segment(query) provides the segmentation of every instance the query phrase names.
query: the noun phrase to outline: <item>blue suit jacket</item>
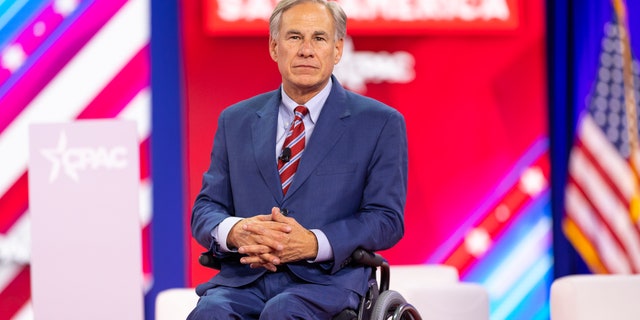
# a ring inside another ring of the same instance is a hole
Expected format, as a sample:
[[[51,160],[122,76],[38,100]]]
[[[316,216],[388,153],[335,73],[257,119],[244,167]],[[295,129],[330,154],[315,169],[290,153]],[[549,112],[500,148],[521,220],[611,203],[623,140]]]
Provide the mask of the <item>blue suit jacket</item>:
[[[222,254],[217,252],[211,236],[212,229],[229,216],[246,217],[270,213],[272,207],[287,208],[289,215],[308,229],[321,229],[326,235],[334,252],[334,261],[319,263],[298,262],[288,264],[289,269],[299,277],[310,282],[345,287],[361,294],[365,292],[370,270],[349,264],[351,253],[359,247],[374,251],[390,248],[400,240],[404,233],[403,214],[406,197],[407,175],[407,143],[404,119],[398,111],[377,101],[346,90],[333,77],[333,87],[316,123],[313,134],[307,144],[292,184],[285,197],[281,189],[275,153],[278,110],[281,100],[280,89],[265,93],[230,106],[221,113],[211,155],[210,167],[203,177],[202,188],[194,204],[191,223],[193,236],[202,245],[213,250],[223,260],[220,272],[196,290],[200,294],[215,285],[240,286],[254,281],[267,271],[262,268],[254,269],[239,263],[237,254]]]

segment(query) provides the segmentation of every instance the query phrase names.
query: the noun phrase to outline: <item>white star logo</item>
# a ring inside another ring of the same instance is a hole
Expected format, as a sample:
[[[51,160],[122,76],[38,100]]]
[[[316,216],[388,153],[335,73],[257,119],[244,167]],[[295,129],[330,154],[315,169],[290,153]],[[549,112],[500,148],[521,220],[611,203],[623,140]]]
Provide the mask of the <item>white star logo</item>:
[[[66,153],[67,149],[67,137],[65,132],[63,130],[60,135],[57,146],[53,149],[42,149],[41,152],[44,157],[52,163],[52,168],[49,177],[49,182],[52,183],[59,177],[61,167],[64,167],[64,172],[76,182],[79,180],[78,174],[71,168],[67,166],[63,166],[63,159]]]

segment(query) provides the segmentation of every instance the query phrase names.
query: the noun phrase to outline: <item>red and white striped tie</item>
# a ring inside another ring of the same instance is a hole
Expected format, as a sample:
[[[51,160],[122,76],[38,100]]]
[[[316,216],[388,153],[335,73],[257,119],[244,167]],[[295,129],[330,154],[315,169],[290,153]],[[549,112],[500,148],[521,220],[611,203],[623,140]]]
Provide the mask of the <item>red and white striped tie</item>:
[[[283,155],[289,155],[287,156],[279,157],[278,166],[283,193],[285,195],[292,181],[296,171],[305,146],[305,130],[303,118],[308,113],[308,109],[303,106],[297,106],[294,110],[295,117],[288,131],[282,148],[283,150]]]

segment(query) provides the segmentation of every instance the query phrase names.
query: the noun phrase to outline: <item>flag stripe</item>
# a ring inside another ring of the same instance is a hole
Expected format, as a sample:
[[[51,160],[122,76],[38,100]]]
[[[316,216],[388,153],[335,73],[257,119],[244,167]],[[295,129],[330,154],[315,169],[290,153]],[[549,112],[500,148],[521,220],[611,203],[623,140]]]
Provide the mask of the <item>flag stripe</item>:
[[[620,241],[627,255],[635,265],[633,269],[640,270],[640,235],[634,227],[630,223],[630,218],[628,212],[629,202],[617,196],[615,190],[618,189],[615,185],[611,185],[610,175],[603,175],[601,168],[603,164],[590,162],[591,159],[583,151],[583,149],[578,147],[575,151],[570,166],[570,173],[573,173],[570,181],[577,184],[584,193],[585,197],[589,198],[592,205],[600,218]]]
[[[606,270],[610,273],[614,273],[628,271],[629,264],[624,255],[620,252],[619,247],[612,244],[614,241],[611,234],[601,225],[595,216],[596,214],[591,212],[591,208],[586,202],[582,195],[576,188],[574,184],[568,184],[566,192],[567,192],[566,205],[567,203],[567,217],[572,219],[574,223],[575,229],[580,231],[577,235],[584,235],[583,239],[587,240],[595,253],[599,258]],[[604,251],[608,251],[608,257],[602,254]],[[568,237],[573,235],[569,233]],[[568,238],[573,241],[573,238]]]
[[[624,196],[623,197],[624,201],[628,204],[633,192],[633,184],[630,178],[633,174],[626,160],[619,156],[618,152],[609,141],[590,115],[585,115],[582,120],[579,129],[579,136],[577,140],[580,144],[585,146],[586,149],[595,161],[593,163],[598,163],[605,176],[614,183],[610,184],[616,186]]]
[[[601,131],[594,123],[589,114],[585,116],[578,131],[582,134],[576,141],[569,166],[569,182],[575,184],[576,188],[581,192],[591,208],[590,213],[595,215],[602,225],[600,229],[604,228],[609,232],[628,260],[629,269],[633,272],[640,272],[640,234],[637,228],[632,226],[629,215],[629,199],[633,188],[632,182],[629,178],[632,173],[627,162],[619,158],[611,157],[617,153],[606,140]],[[585,230],[585,234],[592,234],[593,230]],[[600,247],[600,254],[605,254]],[[581,212],[575,209],[571,212]],[[624,174],[628,174],[624,180]]]
[[[597,171],[598,176],[603,180],[603,182],[622,204],[628,206],[630,202],[629,200],[628,193],[624,194],[620,187],[613,179],[613,175],[605,171],[609,169],[616,166],[610,163],[605,167],[601,161],[600,163],[593,153],[582,141],[580,138],[575,144],[579,151],[581,156],[587,159],[583,160],[588,162],[592,165],[594,170]]]
[[[578,227],[586,234],[589,235],[588,238],[595,243],[597,252],[602,255],[607,251],[614,249],[622,256],[620,264],[624,264],[623,269],[627,273],[633,269],[633,265],[629,261],[630,254],[620,239],[619,234],[615,232],[610,224],[606,220],[599,209],[593,202],[592,195],[583,189],[579,183],[575,181],[573,177],[569,177],[569,182],[575,189],[578,194],[571,193],[570,195],[579,196],[583,201],[583,209],[576,212],[587,212],[591,213],[591,223],[587,224],[577,223]],[[571,216],[577,217],[577,213]],[[612,241],[603,241],[609,239]],[[582,220],[576,219],[577,222]],[[574,212],[569,210],[569,213]],[[588,209],[584,207],[585,205]]]

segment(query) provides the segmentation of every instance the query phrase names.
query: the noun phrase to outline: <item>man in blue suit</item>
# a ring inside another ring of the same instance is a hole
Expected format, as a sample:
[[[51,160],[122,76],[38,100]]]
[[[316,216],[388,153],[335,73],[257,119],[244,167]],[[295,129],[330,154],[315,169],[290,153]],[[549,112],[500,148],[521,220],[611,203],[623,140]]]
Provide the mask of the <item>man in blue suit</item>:
[[[331,73],[341,57],[346,29],[346,16],[336,2],[321,0],[281,0],[270,18],[269,51],[282,76],[281,88],[238,103],[224,110],[219,118],[209,168],[204,175],[202,188],[194,204],[191,224],[194,238],[221,260],[221,271],[196,289],[201,298],[188,319],[329,319],[346,308],[357,308],[361,296],[366,292],[370,269],[349,263],[351,253],[358,248],[374,251],[390,248],[400,240],[404,232],[403,217],[407,183],[407,143],[404,119],[398,111],[380,102],[345,90]],[[293,163],[298,169],[286,169]]]

